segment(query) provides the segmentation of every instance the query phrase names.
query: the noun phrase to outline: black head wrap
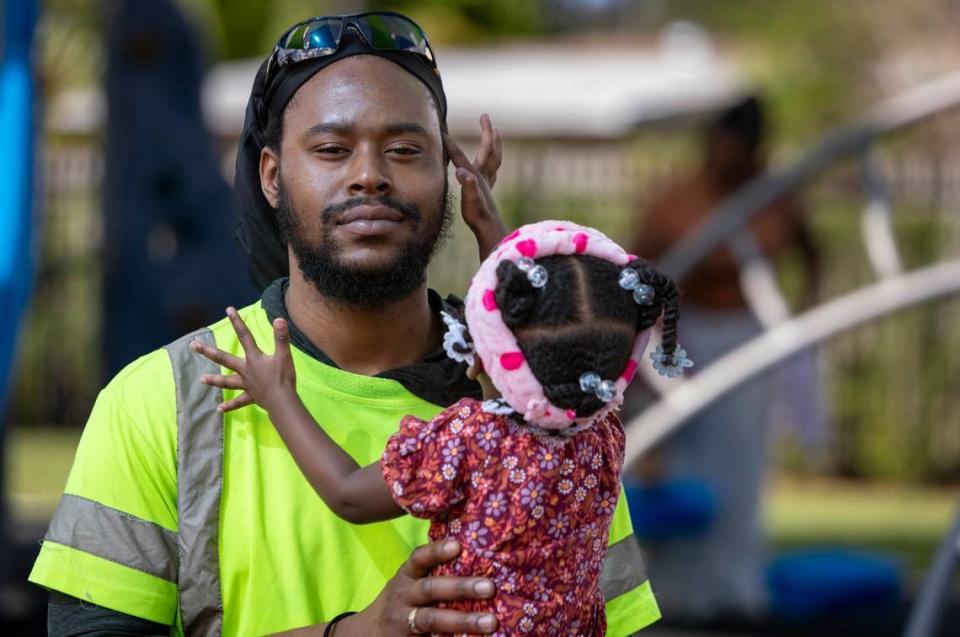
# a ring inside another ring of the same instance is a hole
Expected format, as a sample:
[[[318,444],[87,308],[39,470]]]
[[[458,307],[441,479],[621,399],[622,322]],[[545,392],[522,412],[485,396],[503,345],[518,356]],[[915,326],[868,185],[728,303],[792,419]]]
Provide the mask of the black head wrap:
[[[424,83],[436,101],[442,130],[446,130],[447,105],[444,90],[438,73],[428,60],[418,53],[399,51],[384,51],[373,49],[352,29],[348,28],[337,51],[331,55],[291,64],[276,71],[268,86],[264,85],[267,60],[259,67],[246,109],[244,127],[239,140],[234,186],[238,202],[239,221],[236,236],[248,260],[251,278],[257,289],[263,290],[275,279],[288,275],[288,251],[280,237],[275,210],[262,194],[259,171],[260,155],[265,144],[264,132],[271,118],[282,117],[284,109],[298,89],[319,71],[340,60],[357,55],[372,55],[387,59],[399,65]]]

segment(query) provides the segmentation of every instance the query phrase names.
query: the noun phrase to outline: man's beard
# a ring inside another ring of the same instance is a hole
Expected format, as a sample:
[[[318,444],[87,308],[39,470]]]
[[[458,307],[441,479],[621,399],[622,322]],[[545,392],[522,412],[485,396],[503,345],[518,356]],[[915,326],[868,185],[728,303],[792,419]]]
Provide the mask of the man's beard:
[[[323,296],[363,308],[374,308],[402,300],[424,283],[429,262],[448,236],[453,217],[453,209],[446,178],[437,209],[424,215],[416,205],[389,197],[353,198],[327,207],[320,212],[319,224],[321,231],[317,237],[309,237],[280,179],[279,184],[277,217],[281,238],[292,250],[302,274]],[[339,258],[344,249],[326,231],[336,215],[359,205],[375,202],[401,212],[409,223],[417,224],[417,239],[400,246],[395,256],[386,262],[375,266],[347,265]],[[423,227],[424,218],[431,220],[431,226]]]

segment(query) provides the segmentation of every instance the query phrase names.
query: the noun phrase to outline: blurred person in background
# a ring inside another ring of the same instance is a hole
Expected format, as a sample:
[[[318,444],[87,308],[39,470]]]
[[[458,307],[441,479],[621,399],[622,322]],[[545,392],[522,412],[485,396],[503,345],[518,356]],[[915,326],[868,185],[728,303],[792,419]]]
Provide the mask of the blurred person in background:
[[[649,567],[665,616],[698,622],[755,617],[764,610],[763,551],[760,498],[768,463],[772,382],[762,377],[742,387],[688,422],[649,456],[643,468],[645,480],[654,484],[676,481],[702,483],[712,497],[711,519],[704,529],[678,537],[657,539],[649,544]],[[653,197],[635,235],[632,252],[655,261],[709,216],[728,197],[765,171],[763,108],[759,99],[751,95],[730,106],[708,123],[703,134],[703,161],[694,172],[677,176]],[[684,345],[700,369],[763,331],[761,323],[749,307],[740,283],[740,264],[727,248],[720,248],[710,254],[678,282],[682,292],[681,328],[686,335]],[[778,198],[748,224],[763,255],[772,258],[794,249],[802,254],[808,299],[816,292],[817,252],[808,229],[801,202],[792,194]]]
[[[463,397],[479,397],[479,386],[443,351],[441,310],[458,314],[462,302],[427,289],[425,271],[451,220],[446,167],[452,158],[461,188],[461,212],[485,257],[505,233],[489,189],[500,164],[500,137],[485,116],[478,159],[471,163],[446,136],[446,99],[433,53],[420,27],[399,13],[377,12],[310,19],[289,28],[256,75],[238,151],[235,186],[241,219],[238,236],[263,297],[239,312],[254,333],[263,333],[277,317],[287,320],[301,396],[313,416],[327,425],[329,435],[361,464],[378,459],[402,414],[429,418]],[[101,392],[84,432],[68,482],[30,579],[50,589],[50,635],[130,634],[243,635],[289,630],[298,635],[373,635],[493,632],[494,616],[434,607],[439,602],[487,598],[495,592],[489,579],[428,576],[432,568],[458,556],[457,542],[435,542],[415,549],[427,539],[425,522],[408,517],[358,528],[339,519],[314,496],[261,409],[252,407],[223,415],[215,407],[232,394],[201,384],[201,375],[221,372],[187,347],[195,338],[237,355],[241,347],[225,320],[184,337],[128,366]],[[627,635],[659,617],[626,515],[620,515],[619,542],[608,551],[603,583],[610,634]]]

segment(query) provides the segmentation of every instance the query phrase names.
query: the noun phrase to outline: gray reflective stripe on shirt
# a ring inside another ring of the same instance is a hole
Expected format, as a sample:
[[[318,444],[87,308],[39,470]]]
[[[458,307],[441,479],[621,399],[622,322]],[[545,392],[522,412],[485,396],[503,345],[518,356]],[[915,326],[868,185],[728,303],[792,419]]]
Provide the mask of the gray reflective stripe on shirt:
[[[58,504],[45,539],[128,567],[174,583],[177,577],[177,534],[156,524],[83,497],[65,493]]]
[[[622,540],[608,547],[603,565],[600,582],[605,601],[609,601],[640,586],[647,581],[646,573],[640,548],[635,536],[632,534]]]
[[[189,343],[195,339],[216,346],[213,334],[205,328],[178,340],[166,347],[172,366],[176,390],[178,437],[177,493],[179,556],[178,589],[180,614],[184,632],[188,637],[221,635],[223,610],[220,582],[218,534],[223,472],[223,416],[215,410],[222,398],[222,390],[204,385],[200,382],[201,374],[220,374],[219,366],[189,349]]]

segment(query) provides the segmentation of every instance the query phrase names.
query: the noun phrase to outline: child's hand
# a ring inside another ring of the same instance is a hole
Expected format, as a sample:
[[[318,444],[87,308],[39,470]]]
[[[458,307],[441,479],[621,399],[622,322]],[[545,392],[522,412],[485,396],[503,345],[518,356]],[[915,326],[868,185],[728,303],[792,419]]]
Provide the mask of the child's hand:
[[[444,136],[444,142],[449,156],[456,167],[456,177],[461,185],[461,211],[464,221],[476,236],[481,260],[487,256],[507,233],[491,192],[502,158],[502,144],[499,131],[494,129],[488,115],[484,114],[481,118],[481,145],[475,160],[471,162],[451,138]]]
[[[289,345],[289,333],[286,321],[278,318],[273,323],[275,342],[275,353],[269,356],[260,350],[244,322],[235,309],[231,307],[226,310],[245,355],[243,359],[198,341],[191,342],[191,348],[216,363],[233,371],[231,375],[203,375],[200,380],[205,384],[226,389],[243,390],[242,394],[219,405],[218,410],[222,412],[234,410],[256,402],[269,413],[281,402],[296,398],[295,371]]]

